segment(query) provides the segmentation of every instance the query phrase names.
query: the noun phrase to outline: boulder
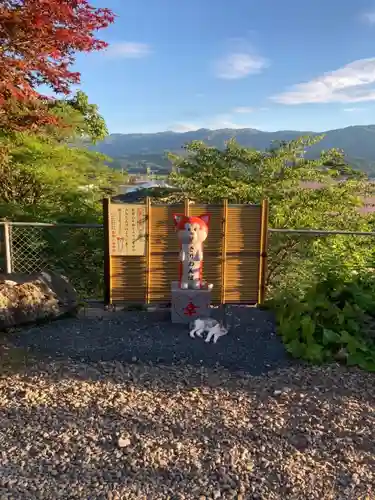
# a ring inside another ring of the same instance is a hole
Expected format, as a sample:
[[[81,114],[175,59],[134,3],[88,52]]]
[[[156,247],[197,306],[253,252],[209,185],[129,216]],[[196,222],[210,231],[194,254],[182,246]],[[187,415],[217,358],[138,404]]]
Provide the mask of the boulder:
[[[32,275],[14,274],[0,275],[0,330],[19,325],[29,323],[50,319],[55,319],[69,312],[76,311],[78,304],[77,293],[66,277],[52,272],[43,272]]]

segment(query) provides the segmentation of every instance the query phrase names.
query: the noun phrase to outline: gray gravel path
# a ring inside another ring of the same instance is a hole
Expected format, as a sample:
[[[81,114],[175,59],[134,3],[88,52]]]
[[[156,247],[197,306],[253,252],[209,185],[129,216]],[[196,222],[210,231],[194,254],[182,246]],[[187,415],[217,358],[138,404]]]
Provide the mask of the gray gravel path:
[[[247,307],[229,307],[227,314],[230,330],[228,335],[219,339],[218,344],[207,344],[201,339],[190,339],[187,325],[172,324],[166,312],[121,312],[66,319],[48,324],[21,329],[11,338],[16,346],[29,348],[33,354],[55,358],[69,358],[88,362],[107,361],[158,363],[166,365],[183,363],[195,366],[199,365],[209,367],[221,366],[232,371],[242,371],[254,375],[259,375],[270,370],[288,366],[292,363],[276,333],[273,318],[269,312]],[[212,315],[220,318],[222,313],[216,308]]]
[[[293,367],[258,377],[234,375],[225,370],[185,367],[159,367],[137,364],[127,365],[117,362],[86,363],[63,360],[41,363],[21,372],[0,376],[0,499],[19,500],[336,500],[373,500],[375,489],[375,392],[373,374],[337,367]]]

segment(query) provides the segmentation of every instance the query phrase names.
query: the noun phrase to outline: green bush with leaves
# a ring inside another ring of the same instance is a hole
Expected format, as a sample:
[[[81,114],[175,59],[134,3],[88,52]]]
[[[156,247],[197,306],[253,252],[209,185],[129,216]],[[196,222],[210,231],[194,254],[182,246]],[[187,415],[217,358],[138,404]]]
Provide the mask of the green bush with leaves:
[[[351,278],[329,270],[325,277],[320,281],[300,295],[279,296],[270,301],[269,305],[275,310],[280,333],[288,351],[292,356],[316,363],[328,362],[336,360],[351,365],[357,365],[366,370],[375,371],[375,275],[366,273],[353,274]]]

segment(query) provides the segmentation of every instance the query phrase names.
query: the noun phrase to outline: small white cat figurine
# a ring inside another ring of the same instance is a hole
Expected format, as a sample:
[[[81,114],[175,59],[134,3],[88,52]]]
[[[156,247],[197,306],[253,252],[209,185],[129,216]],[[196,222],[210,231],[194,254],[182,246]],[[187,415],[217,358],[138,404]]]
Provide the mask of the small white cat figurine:
[[[208,334],[205,340],[206,344],[210,342],[213,336],[213,342],[216,343],[218,339],[228,333],[228,329],[216,320],[212,318],[197,318],[190,325],[190,337],[195,339],[195,335],[202,337],[202,333],[207,332]]]

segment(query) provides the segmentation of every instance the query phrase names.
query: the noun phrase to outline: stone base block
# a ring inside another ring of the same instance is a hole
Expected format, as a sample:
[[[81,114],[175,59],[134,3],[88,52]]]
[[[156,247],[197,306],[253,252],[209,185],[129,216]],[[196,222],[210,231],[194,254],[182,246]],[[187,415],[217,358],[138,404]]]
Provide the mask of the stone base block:
[[[180,289],[178,282],[172,282],[171,293],[172,297],[171,316],[172,323],[188,323],[199,317],[209,317],[210,315],[211,296],[212,290],[204,289],[192,290],[194,289]]]

